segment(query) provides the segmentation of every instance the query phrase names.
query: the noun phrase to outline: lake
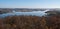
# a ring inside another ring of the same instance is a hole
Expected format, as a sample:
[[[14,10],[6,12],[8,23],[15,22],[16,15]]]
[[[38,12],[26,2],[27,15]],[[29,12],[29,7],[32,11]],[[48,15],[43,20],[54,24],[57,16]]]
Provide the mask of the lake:
[[[33,15],[38,16],[43,16],[47,14],[45,12],[49,10],[44,10],[46,11],[38,11],[26,12],[16,12],[14,11],[11,13],[0,14],[0,18],[3,18],[8,16],[12,16],[17,15],[17,16],[22,15],[28,15],[29,16],[30,15],[35,16]]]

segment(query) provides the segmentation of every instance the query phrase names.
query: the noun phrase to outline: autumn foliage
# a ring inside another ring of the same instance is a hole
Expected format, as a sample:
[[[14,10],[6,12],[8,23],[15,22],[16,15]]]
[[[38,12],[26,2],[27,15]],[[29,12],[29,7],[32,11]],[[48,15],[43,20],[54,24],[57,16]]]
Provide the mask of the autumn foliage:
[[[43,17],[33,16],[10,16],[3,19],[0,19],[0,29],[60,29],[60,16],[51,16],[47,17],[41,16]]]

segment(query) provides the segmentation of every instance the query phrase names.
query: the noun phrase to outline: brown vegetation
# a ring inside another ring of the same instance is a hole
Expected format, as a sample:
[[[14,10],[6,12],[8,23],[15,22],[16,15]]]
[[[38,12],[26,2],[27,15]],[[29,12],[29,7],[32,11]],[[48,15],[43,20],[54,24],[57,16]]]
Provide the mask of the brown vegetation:
[[[54,16],[46,17],[42,16],[44,17],[32,16],[9,16],[11,17],[7,17],[4,19],[0,19],[0,29],[60,29],[60,16]]]

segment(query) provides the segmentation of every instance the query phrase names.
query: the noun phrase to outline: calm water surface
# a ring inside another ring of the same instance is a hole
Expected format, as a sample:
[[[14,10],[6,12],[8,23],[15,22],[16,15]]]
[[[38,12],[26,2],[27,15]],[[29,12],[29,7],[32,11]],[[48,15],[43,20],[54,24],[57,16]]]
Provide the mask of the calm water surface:
[[[10,13],[0,14],[0,18],[2,18],[7,16],[11,16],[18,15],[16,16],[23,15],[30,15],[34,16],[32,15],[39,16],[43,16],[47,13],[44,13],[49,10],[45,10],[47,11],[38,11],[26,12],[17,12],[13,11],[13,13]]]

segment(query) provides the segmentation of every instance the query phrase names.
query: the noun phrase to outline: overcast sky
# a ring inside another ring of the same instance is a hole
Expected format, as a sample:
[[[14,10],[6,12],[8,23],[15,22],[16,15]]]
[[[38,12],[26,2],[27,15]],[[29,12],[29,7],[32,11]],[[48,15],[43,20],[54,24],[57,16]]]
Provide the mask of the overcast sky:
[[[60,0],[0,0],[0,8],[60,8]]]

